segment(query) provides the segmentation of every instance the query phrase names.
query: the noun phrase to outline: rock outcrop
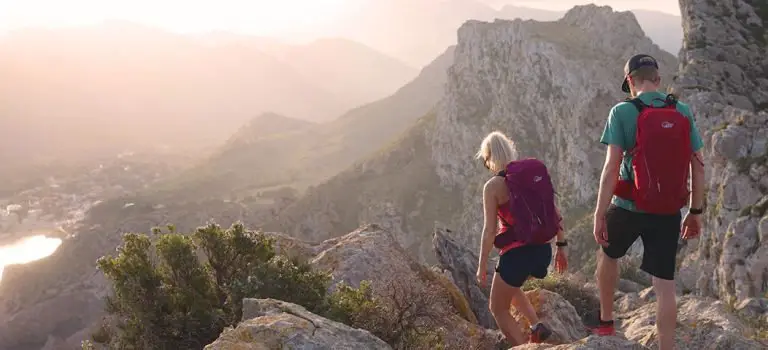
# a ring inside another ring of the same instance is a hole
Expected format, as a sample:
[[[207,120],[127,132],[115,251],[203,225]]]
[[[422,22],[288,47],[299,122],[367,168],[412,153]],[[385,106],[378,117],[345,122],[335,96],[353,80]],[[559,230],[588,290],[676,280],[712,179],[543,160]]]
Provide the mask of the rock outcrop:
[[[279,349],[355,350],[360,349],[385,350],[392,349],[389,345],[366,330],[356,329],[318,316],[295,304],[272,299],[244,299],[243,304],[243,320],[235,328],[226,330],[222,334],[214,343],[208,345],[203,349],[210,350],[250,349],[256,350]]]
[[[619,327],[616,336],[608,337],[591,336],[583,338],[577,334],[584,331],[580,322],[569,310],[574,308],[558,295],[545,290],[528,292],[532,300],[541,300],[537,311],[545,322],[551,323],[556,334],[572,333],[569,340],[567,334],[562,341],[552,341],[553,344],[527,344],[513,349],[555,349],[560,350],[583,349],[653,349],[658,347],[656,330],[655,301],[641,298],[635,293],[629,293],[621,298],[632,296],[635,304],[630,310],[617,309],[617,323]],[[679,349],[738,349],[751,350],[764,349],[768,344],[758,342],[754,339],[759,331],[753,324],[743,322],[722,302],[702,297],[687,295],[679,299],[675,347]],[[539,293],[539,297],[533,297],[533,292]],[[573,339],[574,336],[581,339]]]
[[[428,233],[432,232],[436,221],[464,234],[453,236],[460,245],[476,248],[482,222],[481,187],[490,174],[473,157],[483,136],[497,128],[515,139],[521,156],[535,156],[544,159],[551,168],[561,200],[561,209],[569,215],[569,225],[592,204],[604,151],[598,140],[610,107],[624,98],[619,87],[626,59],[636,52],[651,53],[660,61],[664,78],[669,82],[678,64],[673,56],[661,50],[646,37],[630,12],[614,12],[608,7],[576,6],[558,21],[548,22],[497,20],[493,22],[468,21],[458,29],[458,41],[444,96],[435,112],[427,115],[392,145],[308,192],[306,196],[280,214],[279,222],[268,229],[316,240],[334,236],[352,230],[362,222],[376,222],[393,232],[401,244],[423,261],[435,262]]]
[[[695,0],[680,0],[685,36],[684,46],[681,52],[681,70],[676,84],[683,97],[691,106],[705,141],[705,162],[708,180],[706,224],[701,237],[688,243],[679,275],[685,289],[707,296],[714,296],[735,305],[749,298],[766,298],[768,289],[768,172],[768,57],[768,4],[759,0],[715,1]]]
[[[749,338],[755,336],[749,333],[755,331],[754,327],[739,320],[733,313],[728,311],[723,302],[694,296],[684,296],[678,300],[678,307],[676,337],[676,346],[680,349],[700,349],[704,348],[725,349],[763,349],[767,346]],[[656,317],[655,312],[657,303],[651,302],[620,316],[624,335],[629,339],[640,343],[650,348],[657,348]]]
[[[455,344],[469,340],[481,343],[495,343],[497,334],[486,332],[477,323],[477,318],[463,294],[448,278],[431,270],[414,259],[397,243],[392,234],[379,226],[371,224],[360,228],[346,235],[319,243],[324,248],[310,261],[314,267],[321,270],[331,271],[333,279],[331,289],[341,282],[356,287],[364,280],[370,281],[374,292],[384,303],[414,303],[414,309],[410,312],[421,313],[433,323],[435,328],[440,329],[446,342]]]
[[[587,336],[586,329],[581,318],[574,307],[560,295],[544,289],[535,289],[525,293],[533,306],[540,321],[544,323],[554,332],[548,342],[556,344],[573,342]],[[510,311],[520,324],[527,330],[531,325],[513,306]]]
[[[450,276],[452,280],[468,301],[472,311],[476,317],[480,325],[487,328],[496,329],[497,327],[495,320],[489,310],[489,291],[480,287],[477,283],[475,275],[477,270],[478,261],[478,257],[472,250],[458,244],[447,235],[451,233],[451,231],[443,228],[436,228],[433,238],[433,243],[439,266],[444,272]],[[487,281],[491,281],[494,273],[495,262],[489,262],[487,269]]]

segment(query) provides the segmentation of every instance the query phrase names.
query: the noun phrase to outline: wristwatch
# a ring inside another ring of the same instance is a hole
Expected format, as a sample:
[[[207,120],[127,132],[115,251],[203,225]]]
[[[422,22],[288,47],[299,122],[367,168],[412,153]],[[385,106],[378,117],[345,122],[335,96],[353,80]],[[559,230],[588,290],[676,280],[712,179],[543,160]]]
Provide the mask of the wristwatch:
[[[689,208],[689,213],[693,215],[698,215],[703,213],[703,209],[697,208]]]
[[[567,245],[567,240],[565,240],[561,242],[557,241],[556,244],[557,247],[566,247]]]

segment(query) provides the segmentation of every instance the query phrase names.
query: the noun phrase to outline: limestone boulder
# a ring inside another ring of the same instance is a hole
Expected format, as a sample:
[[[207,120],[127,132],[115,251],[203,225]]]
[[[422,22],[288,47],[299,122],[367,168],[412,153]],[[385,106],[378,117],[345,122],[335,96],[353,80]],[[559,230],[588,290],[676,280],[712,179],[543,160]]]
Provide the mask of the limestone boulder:
[[[495,320],[489,310],[489,290],[486,288],[481,288],[476,281],[476,274],[478,262],[478,257],[472,250],[465,246],[460,245],[453,239],[449,235],[451,231],[443,228],[437,228],[434,233],[432,242],[437,258],[440,269],[441,268],[451,276],[452,280],[468,301],[471,309],[477,319],[479,324],[486,328],[493,329],[497,328]],[[489,263],[487,269],[486,276],[486,280],[491,281],[493,277],[495,263]]]
[[[721,349],[765,349],[765,345],[753,340],[756,330],[736,317],[721,301],[687,295],[678,299],[678,306],[676,336],[676,349],[702,349],[706,348]],[[654,348],[658,346],[656,327],[656,302],[651,302],[621,316],[622,331],[627,338],[649,347]]]
[[[276,349],[297,350],[309,349],[324,350],[356,350],[360,349],[387,350],[392,349],[389,345],[366,330],[356,329],[337,322],[332,321],[311,313],[301,306],[294,304],[272,299],[244,299],[243,304],[243,321],[234,328],[226,329],[218,339],[204,348],[206,350],[226,350],[241,349],[264,350]]]
[[[547,325],[553,332],[552,337],[546,341],[555,344],[570,343],[587,336],[586,328],[575,308],[561,296],[556,293],[543,289],[535,289],[525,293],[528,298],[531,302],[541,322]],[[510,311],[517,321],[529,332],[530,323],[513,306]]]

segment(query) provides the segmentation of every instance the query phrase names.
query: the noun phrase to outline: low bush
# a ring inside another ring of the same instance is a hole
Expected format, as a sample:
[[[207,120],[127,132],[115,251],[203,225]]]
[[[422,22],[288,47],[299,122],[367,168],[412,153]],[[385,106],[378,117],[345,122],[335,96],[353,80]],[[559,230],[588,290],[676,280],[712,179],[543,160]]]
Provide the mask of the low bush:
[[[225,327],[236,326],[242,316],[242,299],[247,298],[272,298],[301,305],[311,312],[354,327],[368,330],[397,349],[438,349],[444,346],[435,322],[445,315],[437,315],[434,306],[442,301],[436,292],[414,288],[405,281],[390,281],[374,295],[371,284],[365,280],[357,289],[340,283],[332,293],[328,293],[331,277],[327,271],[315,271],[308,263],[274,253],[273,240],[262,233],[249,231],[238,223],[226,230],[214,224],[201,227],[189,235],[177,233],[172,225],[165,230],[153,229],[153,235],[126,233],[115,256],[105,256],[99,259],[97,265],[111,284],[112,290],[106,300],[107,315],[102,326],[93,332],[91,341],[83,342],[83,348],[92,349],[103,346],[120,349],[201,349],[216,339]]]

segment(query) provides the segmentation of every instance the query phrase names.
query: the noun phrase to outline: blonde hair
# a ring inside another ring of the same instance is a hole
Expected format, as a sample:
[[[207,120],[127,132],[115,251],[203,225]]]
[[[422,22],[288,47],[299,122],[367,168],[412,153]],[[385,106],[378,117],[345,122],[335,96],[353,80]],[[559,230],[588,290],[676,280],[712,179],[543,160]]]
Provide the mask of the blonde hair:
[[[479,149],[475,157],[484,161],[489,169],[495,173],[505,169],[508,164],[518,157],[514,142],[505,135],[499,131],[493,131],[484,138]]]

